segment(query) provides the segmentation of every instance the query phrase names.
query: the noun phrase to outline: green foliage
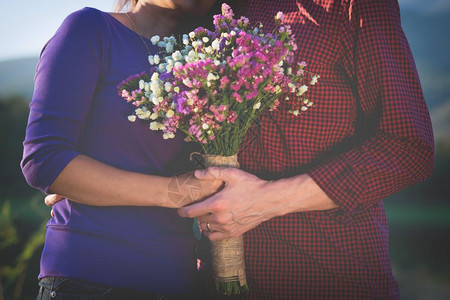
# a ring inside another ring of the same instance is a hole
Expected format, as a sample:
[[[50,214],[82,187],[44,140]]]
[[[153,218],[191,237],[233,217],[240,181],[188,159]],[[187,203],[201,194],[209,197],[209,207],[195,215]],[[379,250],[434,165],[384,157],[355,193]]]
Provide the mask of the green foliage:
[[[11,208],[10,201],[5,201],[1,210],[0,215],[0,250],[4,249],[10,246],[17,244],[19,240],[18,234],[16,229],[12,223]]]
[[[45,232],[45,226],[49,215],[48,210],[43,203],[41,194],[36,194],[36,196],[31,198],[17,198],[13,201],[0,199],[1,210],[0,217],[0,299],[22,299],[31,297],[35,295],[37,290],[36,283],[39,256],[44,242]]]
[[[3,172],[0,172],[0,195],[11,195],[15,196],[20,195],[30,195],[33,191],[26,183],[22,174],[19,166],[22,155],[22,143],[24,139],[29,109],[27,101],[20,97],[16,96],[12,96],[7,98],[0,98],[0,139],[1,143],[0,152],[0,168]]]

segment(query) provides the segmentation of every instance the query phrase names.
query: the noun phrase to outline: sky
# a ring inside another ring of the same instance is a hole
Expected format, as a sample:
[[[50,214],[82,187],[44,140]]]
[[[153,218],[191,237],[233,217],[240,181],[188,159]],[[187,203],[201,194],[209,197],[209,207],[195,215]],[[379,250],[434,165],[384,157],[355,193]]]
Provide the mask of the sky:
[[[115,0],[20,0],[0,0],[0,5],[2,8],[2,16],[0,19],[0,39],[2,46],[0,49],[0,61],[17,58],[38,56],[42,47],[53,35],[66,16],[72,12],[85,7],[92,7],[107,11],[113,11]]]
[[[0,61],[18,58],[38,56],[42,47],[46,42],[55,32],[66,16],[72,12],[87,6],[96,8],[106,11],[112,11],[114,6],[115,0],[62,0],[58,1],[52,0],[0,0],[0,4],[2,8],[2,16],[0,19],[0,41],[2,41],[2,47],[0,47]],[[443,10],[450,11],[450,0],[399,0],[400,7],[419,10],[428,13],[442,12]]]

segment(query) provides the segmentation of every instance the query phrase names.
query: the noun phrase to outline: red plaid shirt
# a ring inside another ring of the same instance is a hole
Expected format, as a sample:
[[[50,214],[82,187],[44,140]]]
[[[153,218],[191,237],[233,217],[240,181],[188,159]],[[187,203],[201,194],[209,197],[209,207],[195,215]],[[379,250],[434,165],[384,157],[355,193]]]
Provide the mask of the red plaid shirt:
[[[399,295],[398,287],[391,270],[388,248],[388,229],[383,203],[381,199],[428,177],[433,167],[433,140],[431,123],[410,49],[401,27],[399,7],[396,0],[292,0],[276,1],[251,0],[239,2],[237,12],[248,17],[253,22],[261,21],[266,31],[272,29],[274,15],[282,10],[296,37],[298,45],[298,60],[306,60],[308,70],[320,75],[319,83],[308,91],[308,96],[316,105],[298,117],[286,112],[294,106],[294,101],[284,102],[280,111],[272,112],[262,117],[260,125],[253,128],[240,154],[242,168],[267,179],[275,179],[307,172],[340,208],[334,210],[294,213],[267,221],[245,235],[247,272],[251,291],[247,299],[397,299]]]

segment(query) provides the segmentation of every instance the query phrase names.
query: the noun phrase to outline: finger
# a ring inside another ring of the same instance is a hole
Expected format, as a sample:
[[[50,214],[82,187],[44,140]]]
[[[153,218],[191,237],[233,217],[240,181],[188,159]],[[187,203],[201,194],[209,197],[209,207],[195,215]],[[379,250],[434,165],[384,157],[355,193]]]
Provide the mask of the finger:
[[[214,226],[213,228],[213,224],[209,223],[202,223],[204,222],[200,223],[200,225],[199,225],[202,230],[202,232],[211,232],[215,231]]]
[[[207,215],[214,212],[216,210],[216,206],[218,206],[214,203],[216,202],[218,198],[217,193],[209,198],[201,202],[180,208],[177,211],[178,213],[181,217],[190,218],[198,217]]]
[[[51,213],[50,211],[51,217],[55,217],[55,215],[53,209],[51,209]]]
[[[64,197],[56,194],[50,194],[45,197],[44,201],[47,206],[51,207],[56,203],[64,199]]]
[[[235,233],[231,234],[219,231],[215,231],[207,232],[209,231],[204,231],[205,236],[207,236],[210,241],[217,241],[221,240],[228,239],[239,236],[240,235]]]
[[[205,214],[207,215],[203,215],[195,218],[197,219],[199,223],[210,223],[214,222],[214,216],[211,214]]]

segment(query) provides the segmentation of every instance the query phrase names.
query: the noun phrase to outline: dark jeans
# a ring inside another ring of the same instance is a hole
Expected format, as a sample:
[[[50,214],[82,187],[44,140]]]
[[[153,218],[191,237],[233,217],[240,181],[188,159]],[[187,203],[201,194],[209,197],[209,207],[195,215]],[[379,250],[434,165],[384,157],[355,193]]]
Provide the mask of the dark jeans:
[[[68,278],[56,277],[47,277],[40,280],[39,283],[40,289],[36,300],[120,300],[124,299],[143,300],[180,300],[195,299],[195,295],[166,295],[149,293],[128,289],[104,286],[94,284],[80,281]]]

